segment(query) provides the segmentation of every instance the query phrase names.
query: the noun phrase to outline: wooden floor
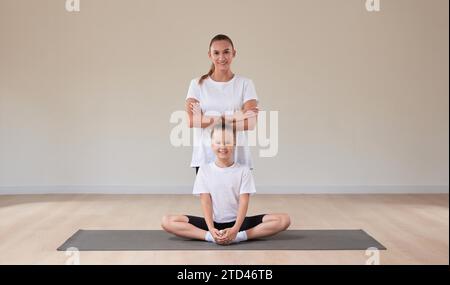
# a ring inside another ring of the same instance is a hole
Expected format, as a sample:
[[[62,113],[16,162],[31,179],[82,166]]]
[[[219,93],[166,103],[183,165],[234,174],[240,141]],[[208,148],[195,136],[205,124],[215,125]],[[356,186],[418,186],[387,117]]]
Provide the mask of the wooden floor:
[[[449,264],[449,194],[436,194],[434,195],[254,195],[250,203],[249,214],[276,212],[286,212],[290,214],[292,222],[291,229],[363,229],[387,247],[388,251],[380,251],[380,264]],[[0,196],[0,264],[65,264],[70,257],[63,252],[57,252],[56,248],[79,229],[160,229],[160,217],[167,213],[185,213],[201,215],[199,200],[195,197],[190,195],[20,195],[18,196]],[[365,264],[368,258],[365,251],[274,251],[153,251],[125,252],[80,252],[80,264]]]

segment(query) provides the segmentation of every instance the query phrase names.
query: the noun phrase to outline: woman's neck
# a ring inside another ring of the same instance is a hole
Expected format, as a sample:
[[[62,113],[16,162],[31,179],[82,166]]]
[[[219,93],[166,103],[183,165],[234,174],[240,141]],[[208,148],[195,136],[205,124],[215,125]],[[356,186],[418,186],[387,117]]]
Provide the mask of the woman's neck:
[[[234,74],[230,71],[232,70],[229,70],[225,72],[219,71],[214,71],[211,77],[214,81],[222,82],[226,82],[231,80],[234,76]]]

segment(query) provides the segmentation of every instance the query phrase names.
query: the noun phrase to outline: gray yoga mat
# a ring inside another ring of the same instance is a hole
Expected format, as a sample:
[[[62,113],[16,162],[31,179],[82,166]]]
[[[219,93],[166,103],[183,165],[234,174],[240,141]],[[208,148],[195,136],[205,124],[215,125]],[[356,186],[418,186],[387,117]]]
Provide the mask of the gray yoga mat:
[[[380,250],[385,250],[386,248],[362,230],[288,230],[271,237],[223,246],[208,242],[202,241],[183,239],[169,234],[161,230],[79,230],[62,245],[56,250],[64,251],[72,247],[80,251],[140,251],[163,250],[173,250],[177,251],[186,250],[194,251],[195,250],[365,250],[370,247],[374,247]]]

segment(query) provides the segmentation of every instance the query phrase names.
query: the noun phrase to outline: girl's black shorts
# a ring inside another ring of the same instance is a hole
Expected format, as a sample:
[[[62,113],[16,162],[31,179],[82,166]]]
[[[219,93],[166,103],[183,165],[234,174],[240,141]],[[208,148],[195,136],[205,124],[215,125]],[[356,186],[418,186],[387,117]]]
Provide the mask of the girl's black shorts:
[[[241,226],[239,231],[244,231],[254,227],[262,223],[263,218],[266,214],[262,214],[260,215],[251,216],[245,217],[245,218]],[[206,223],[205,219],[202,217],[187,215],[185,215],[189,218],[189,223],[197,227],[206,231],[208,231],[209,230]],[[235,223],[235,221],[231,222],[225,223],[218,223],[214,222],[214,227],[219,230],[222,230],[226,228],[231,228]]]

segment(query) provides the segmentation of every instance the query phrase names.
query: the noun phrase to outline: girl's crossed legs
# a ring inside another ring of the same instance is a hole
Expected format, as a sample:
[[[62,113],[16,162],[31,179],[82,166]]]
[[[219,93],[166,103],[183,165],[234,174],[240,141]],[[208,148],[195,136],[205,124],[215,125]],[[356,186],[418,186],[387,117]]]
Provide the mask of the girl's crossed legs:
[[[280,213],[276,214],[269,214],[247,217],[245,219],[240,230],[245,230],[249,240],[270,236],[285,230],[290,226],[290,219],[287,214]],[[204,218],[186,215],[165,215],[162,219],[161,227],[166,231],[177,236],[192,239],[205,240],[205,236],[208,230],[206,223]],[[222,224],[216,223],[215,226],[218,230],[233,226],[234,222]]]

